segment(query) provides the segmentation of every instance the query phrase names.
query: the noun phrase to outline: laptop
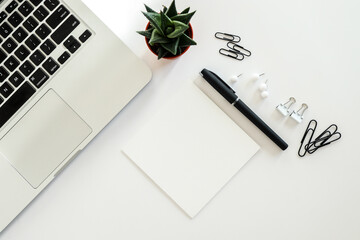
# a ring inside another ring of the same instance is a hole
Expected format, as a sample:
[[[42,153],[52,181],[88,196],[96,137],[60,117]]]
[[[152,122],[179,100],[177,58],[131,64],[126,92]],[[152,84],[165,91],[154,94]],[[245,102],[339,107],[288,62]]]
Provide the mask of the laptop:
[[[0,5],[0,194],[0,232],[55,178],[151,79],[151,70],[131,51],[79,0],[1,0]]]

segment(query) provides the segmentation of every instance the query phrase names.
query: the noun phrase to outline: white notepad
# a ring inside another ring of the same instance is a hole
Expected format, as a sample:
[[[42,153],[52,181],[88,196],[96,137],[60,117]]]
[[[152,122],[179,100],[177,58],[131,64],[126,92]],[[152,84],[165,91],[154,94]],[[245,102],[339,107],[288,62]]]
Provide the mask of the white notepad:
[[[192,218],[197,215],[200,211],[221,189],[259,149],[258,145],[206,95],[193,83],[187,85],[176,94],[165,105],[130,141],[122,151],[137,165],[171,198]],[[230,104],[226,103],[232,108]]]

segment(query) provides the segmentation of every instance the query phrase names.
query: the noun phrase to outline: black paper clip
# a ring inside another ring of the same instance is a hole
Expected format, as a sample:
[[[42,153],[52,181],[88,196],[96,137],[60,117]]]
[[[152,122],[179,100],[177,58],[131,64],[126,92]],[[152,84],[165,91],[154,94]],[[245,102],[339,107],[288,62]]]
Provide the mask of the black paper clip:
[[[317,137],[313,140],[312,140],[315,133],[315,131],[317,127],[317,121],[315,120],[311,120],[308,125],[304,135],[301,141],[301,143],[300,147],[298,151],[298,155],[303,158],[306,154],[307,153],[312,154],[318,150],[318,149],[326,146],[338,140],[342,137],[341,133],[337,131],[338,129],[337,125],[335,124],[330,125],[330,126]],[[309,138],[306,144],[304,144],[305,140],[305,139]]]
[[[220,32],[216,32],[215,35],[216,38],[219,39],[233,42],[237,43],[241,41],[241,37],[236,35],[225,33]]]
[[[317,127],[317,121],[315,120],[311,120],[308,125],[306,130],[301,141],[301,143],[300,147],[298,151],[298,155],[301,157],[304,157],[306,155],[307,151],[307,143],[304,148],[303,148],[305,140],[308,136],[310,132],[311,134],[308,140],[308,144],[309,143],[311,142],[314,135],[315,131]],[[303,149],[303,154],[302,152]]]
[[[338,128],[337,126],[338,125],[332,124],[323,132],[312,142],[308,144],[307,148],[307,152],[310,154],[312,154],[320,148],[329,145],[329,144],[338,140],[341,138],[341,133],[337,132]]]
[[[241,61],[245,58],[243,54],[239,52],[229,49],[227,49],[221,48],[219,51],[220,54],[237,60]]]
[[[246,49],[243,47],[239,45],[234,42],[228,42],[227,45],[229,48],[237,52],[238,52],[247,57],[250,57],[252,53],[251,52],[250,50]]]

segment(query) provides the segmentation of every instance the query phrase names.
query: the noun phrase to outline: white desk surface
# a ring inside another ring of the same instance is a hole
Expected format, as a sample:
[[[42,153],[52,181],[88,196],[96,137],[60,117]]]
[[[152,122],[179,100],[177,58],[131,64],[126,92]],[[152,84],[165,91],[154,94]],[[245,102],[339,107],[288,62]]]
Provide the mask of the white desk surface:
[[[129,1],[107,0],[84,0],[136,54],[147,62],[154,72],[153,80],[104,130],[70,166],[0,235],[0,239],[49,240],[77,239],[176,240],[219,240],[258,239],[277,240],[360,240],[360,158],[359,154],[360,58],[359,0],[340,1],[318,0],[289,1],[285,0],[223,1],[178,1],[178,7],[182,9],[188,6],[198,10],[192,21],[197,45],[176,61],[157,61],[147,48],[142,37],[136,34],[136,30],[143,29],[147,22],[140,12],[143,1],[156,10],[163,4],[169,5],[170,0],[137,0]],[[204,66],[216,72],[225,79],[235,74],[244,73],[244,77],[236,87],[240,96],[291,145],[287,151],[281,152],[254,127],[248,123],[244,123],[244,128],[263,148],[207,206],[195,219],[191,220],[120,151],[123,145],[166,99],[186,81],[192,81]],[[332,123],[337,123],[344,138],[340,141],[305,158],[296,157],[299,143],[308,122],[313,118],[319,121],[318,131],[323,130]],[[226,43],[212,37],[216,31],[240,34],[243,39],[241,44],[253,51],[253,57],[240,62],[221,56],[216,51]],[[302,124],[296,125],[291,120],[280,117],[275,110],[276,105],[293,96],[299,101],[295,108],[305,101],[310,107]],[[257,87],[260,82],[249,84],[247,76],[254,72],[266,72],[269,79],[270,97],[264,101],[258,97]]]

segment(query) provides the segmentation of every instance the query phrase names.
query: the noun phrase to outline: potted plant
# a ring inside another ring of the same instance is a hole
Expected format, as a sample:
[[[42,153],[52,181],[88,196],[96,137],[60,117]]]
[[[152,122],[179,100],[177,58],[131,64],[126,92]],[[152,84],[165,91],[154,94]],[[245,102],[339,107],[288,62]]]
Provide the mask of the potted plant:
[[[156,12],[145,4],[146,12],[142,12],[149,21],[146,27],[145,31],[136,31],[141,35],[145,36],[145,40],[149,48],[154,54],[158,56],[158,59],[164,58],[169,59],[177,58],[183,54],[189,49],[191,45],[196,45],[196,43],[193,39],[193,30],[190,21],[195,12],[190,12],[190,8],[187,8],[178,14],[175,3],[175,0],[171,4],[168,8],[164,6],[160,13]]]

